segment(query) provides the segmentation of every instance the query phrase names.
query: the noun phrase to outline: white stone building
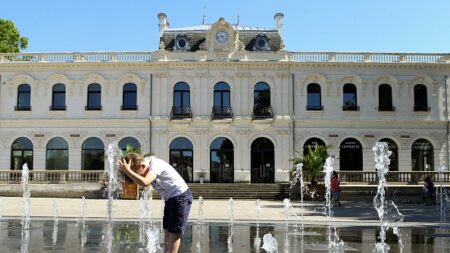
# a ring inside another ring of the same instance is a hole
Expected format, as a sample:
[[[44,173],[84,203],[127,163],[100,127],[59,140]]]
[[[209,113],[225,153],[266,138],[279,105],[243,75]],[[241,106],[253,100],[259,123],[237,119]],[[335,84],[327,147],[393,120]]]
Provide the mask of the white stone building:
[[[275,17],[275,28],[268,29],[231,24],[222,18],[212,25],[204,24],[194,27],[170,29],[166,14],[158,14],[160,33],[160,49],[154,52],[109,53],[23,54],[0,54],[0,170],[20,169],[23,162],[28,162],[32,170],[101,170],[105,165],[103,156],[108,143],[117,142],[122,147],[131,143],[170,162],[189,182],[197,182],[202,178],[208,182],[288,182],[292,157],[301,154],[305,146],[317,143],[329,146],[329,153],[336,158],[335,169],[343,171],[374,171],[372,147],[377,140],[387,141],[394,153],[391,169],[401,171],[436,170],[438,166],[448,164],[448,90],[450,70],[450,54],[366,53],[307,53],[285,51],[282,38],[283,14],[277,13]]]

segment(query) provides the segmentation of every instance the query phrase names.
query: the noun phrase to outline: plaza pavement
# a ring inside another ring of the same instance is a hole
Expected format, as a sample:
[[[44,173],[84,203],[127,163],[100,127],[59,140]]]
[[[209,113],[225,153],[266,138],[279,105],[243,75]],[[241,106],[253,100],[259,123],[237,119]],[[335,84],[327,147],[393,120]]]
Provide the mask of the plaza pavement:
[[[32,219],[53,219],[55,212],[55,202],[57,207],[59,218],[72,220],[79,219],[82,215],[83,200],[71,198],[30,198],[30,215]],[[343,201],[341,207],[333,207],[334,215],[332,220],[339,224],[346,225],[351,224],[355,226],[377,226],[379,221],[371,201],[359,202]],[[440,216],[438,206],[427,206],[420,204],[400,204],[399,208],[404,217],[404,226],[420,226],[439,225]],[[206,222],[229,222],[229,200],[215,200],[205,199],[203,205],[203,217]],[[283,200],[261,200],[260,223],[286,222]],[[118,220],[138,220],[140,216],[140,200],[113,200],[113,217]],[[256,200],[233,200],[233,214],[235,223],[256,223]],[[324,201],[305,202],[303,216],[304,224],[321,224],[328,223],[328,218],[323,215]],[[0,197],[0,217],[5,218],[20,218],[23,213],[23,199],[18,197]],[[85,199],[86,207],[84,211],[87,219],[107,219],[107,199]],[[152,213],[152,218],[159,221],[161,217],[162,200],[148,200],[148,204]],[[301,204],[297,201],[292,201],[293,207],[290,212],[289,223],[301,222]],[[189,222],[196,222],[199,215],[199,201],[195,199],[190,214]]]

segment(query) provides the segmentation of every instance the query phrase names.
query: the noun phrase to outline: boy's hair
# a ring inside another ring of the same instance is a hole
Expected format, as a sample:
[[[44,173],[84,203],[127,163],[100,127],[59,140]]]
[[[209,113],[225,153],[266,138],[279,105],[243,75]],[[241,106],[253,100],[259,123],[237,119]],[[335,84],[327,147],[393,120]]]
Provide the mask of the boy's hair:
[[[129,152],[124,158],[127,163],[131,161],[131,170],[136,171],[139,169],[141,163],[144,162],[144,158],[142,155],[135,153]]]

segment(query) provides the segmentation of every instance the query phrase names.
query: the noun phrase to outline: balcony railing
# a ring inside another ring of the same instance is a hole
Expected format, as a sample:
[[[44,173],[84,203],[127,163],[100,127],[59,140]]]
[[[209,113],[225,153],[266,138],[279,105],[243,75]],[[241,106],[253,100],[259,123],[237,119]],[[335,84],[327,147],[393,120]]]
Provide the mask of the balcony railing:
[[[358,53],[338,52],[284,52],[279,55],[286,56],[279,59],[283,61],[302,62],[345,62],[368,63],[431,63],[435,64],[450,63],[450,54],[430,54],[408,53],[378,53],[362,52]],[[60,63],[83,62],[154,62],[166,59],[166,55],[160,52],[76,52],[72,53],[8,53],[0,54],[0,64],[5,64],[18,63],[22,64],[31,63]],[[182,61],[185,59],[192,60],[192,53],[188,52],[184,54],[177,53],[178,60]],[[224,61],[237,60],[233,58],[218,57],[210,60]],[[241,59],[247,61],[252,61],[252,55],[250,52]],[[259,54],[255,54],[254,60],[261,60]]]
[[[213,119],[217,119],[232,118],[233,116],[232,107],[228,106],[214,106],[212,109],[211,118]]]
[[[86,170],[80,171],[54,170],[29,170],[29,182],[37,184],[38,183],[69,183],[92,182],[98,182],[105,178],[105,172],[102,170],[94,170],[90,171]],[[22,171],[18,170],[7,170],[3,171],[0,171],[0,183],[20,183]]]
[[[430,111],[431,108],[426,106],[414,106],[414,111],[423,111],[427,112]]]
[[[253,109],[252,118],[255,119],[262,119],[273,118],[273,116],[274,116],[272,107],[269,105],[255,105]]]
[[[306,110],[311,111],[322,111],[324,107],[321,105],[307,105],[306,108]]]
[[[102,106],[94,106],[90,105],[92,106],[85,106],[85,110],[90,111],[97,111],[102,110]]]
[[[170,115],[171,119],[179,119],[192,118],[192,114],[191,107],[189,106],[173,106]]]
[[[68,106],[61,106],[55,105],[51,105],[50,107],[49,105],[49,110],[54,111],[66,111],[67,107]]]
[[[386,176],[387,181],[390,182],[410,184],[417,184],[423,182],[428,175],[433,182],[443,182],[450,183],[450,172],[444,172],[443,174],[442,181],[438,172],[434,171],[410,171],[406,172],[394,171],[389,171]],[[377,172],[353,171],[338,171],[339,178],[341,182],[350,183],[363,183],[370,184],[378,182],[378,177]],[[311,177],[305,174],[304,181],[310,181]],[[323,178],[318,178],[317,181],[323,181]]]
[[[14,107],[15,111],[31,111],[31,106],[27,105],[28,106],[24,105],[19,105]]]
[[[395,107],[393,106],[379,106],[378,109],[378,111],[395,111]]]
[[[353,105],[343,105],[342,108],[343,111],[358,111],[360,110],[359,106]]]

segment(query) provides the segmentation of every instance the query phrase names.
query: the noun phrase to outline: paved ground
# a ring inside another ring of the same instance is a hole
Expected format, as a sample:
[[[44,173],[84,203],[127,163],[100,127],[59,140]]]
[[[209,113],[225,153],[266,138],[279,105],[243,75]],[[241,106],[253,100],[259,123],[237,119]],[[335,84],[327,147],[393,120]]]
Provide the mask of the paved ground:
[[[48,218],[53,218],[55,214],[55,202],[57,207],[59,218],[79,219],[83,212],[83,199],[51,198],[31,198],[30,203],[30,213],[31,217]],[[354,202],[344,201],[342,207],[333,207],[334,215],[333,219],[338,223],[346,224],[351,223],[355,225],[378,225],[378,217],[372,204],[368,202]],[[428,206],[416,204],[403,204],[398,206],[404,217],[404,226],[438,225],[440,220],[439,206]],[[203,205],[203,216],[206,221],[217,221],[228,222],[230,213],[228,200],[211,200],[205,199]],[[116,219],[123,220],[139,219],[140,213],[140,202],[136,200],[113,200],[113,215]],[[271,201],[261,200],[260,222],[286,222],[283,201]],[[235,222],[256,222],[256,201],[242,200],[233,200],[233,212]],[[11,217],[20,217],[23,213],[23,198],[11,197],[0,197],[0,216],[4,218]],[[306,224],[328,223],[327,217],[323,215],[324,202],[305,202],[304,207],[303,218]],[[84,213],[88,219],[105,219],[107,215],[107,200],[99,199],[87,199]],[[148,203],[154,219],[161,219],[162,200],[149,200]],[[294,201],[290,213],[289,222],[296,222],[301,220],[302,211],[300,202]],[[199,201],[195,200],[191,210],[190,221],[197,221],[199,214]]]

